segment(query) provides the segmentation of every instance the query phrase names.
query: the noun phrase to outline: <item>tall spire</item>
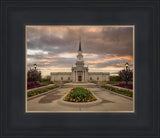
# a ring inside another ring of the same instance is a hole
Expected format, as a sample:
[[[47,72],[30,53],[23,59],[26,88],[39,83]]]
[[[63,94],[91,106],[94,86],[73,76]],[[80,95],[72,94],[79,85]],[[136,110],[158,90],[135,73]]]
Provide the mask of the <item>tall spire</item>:
[[[79,51],[81,51],[81,36],[79,36]]]

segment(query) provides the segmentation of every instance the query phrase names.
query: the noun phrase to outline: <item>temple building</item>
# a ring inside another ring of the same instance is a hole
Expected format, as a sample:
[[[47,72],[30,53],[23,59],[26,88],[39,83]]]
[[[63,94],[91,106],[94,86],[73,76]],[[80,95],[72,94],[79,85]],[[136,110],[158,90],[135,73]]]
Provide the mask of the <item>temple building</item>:
[[[51,72],[51,81],[56,81],[73,82],[87,82],[104,81],[109,81],[110,79],[109,75],[111,74],[108,72],[89,72],[89,70],[87,66],[85,66],[83,58],[82,50],[81,45],[81,39],[80,37],[79,43],[79,47],[78,51],[77,58],[74,68],[73,66],[71,69],[72,72]]]

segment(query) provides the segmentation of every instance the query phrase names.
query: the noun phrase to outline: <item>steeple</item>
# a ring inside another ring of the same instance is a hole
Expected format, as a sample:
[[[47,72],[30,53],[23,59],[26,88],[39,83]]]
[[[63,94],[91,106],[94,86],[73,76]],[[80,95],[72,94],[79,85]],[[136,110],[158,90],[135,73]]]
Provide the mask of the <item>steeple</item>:
[[[84,66],[83,55],[82,55],[81,42],[81,35],[79,38],[79,48],[77,57],[76,66]]]
[[[83,51],[81,49],[81,36],[79,36],[79,51]]]

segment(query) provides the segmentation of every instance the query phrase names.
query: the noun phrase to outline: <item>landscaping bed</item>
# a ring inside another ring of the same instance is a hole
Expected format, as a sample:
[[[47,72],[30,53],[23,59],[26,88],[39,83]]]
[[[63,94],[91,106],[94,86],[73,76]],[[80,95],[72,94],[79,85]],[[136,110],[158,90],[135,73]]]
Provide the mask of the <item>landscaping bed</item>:
[[[111,91],[121,94],[126,96],[133,97],[133,92],[132,92],[128,90],[126,90],[115,88],[111,86],[103,86],[101,87]]]
[[[80,102],[91,102],[97,100],[89,90],[85,88],[81,87],[75,87],[77,88],[72,88],[68,94],[63,98],[64,101],[73,102],[77,102],[75,103]]]
[[[127,86],[126,87],[126,82],[122,81],[108,81],[107,84],[109,84],[120,87],[124,88],[133,89],[133,82],[131,81],[129,81]]]
[[[40,89],[27,92],[27,97],[29,97],[40,94],[46,92],[47,92],[54,89],[60,87],[58,86],[51,86],[49,87]]]
[[[31,89],[40,87],[49,85],[50,84],[54,84],[54,82],[52,81],[46,81],[38,82],[40,81],[36,81],[34,82],[27,82],[27,89]]]
[[[118,85],[115,86],[117,86],[130,89],[133,89],[133,83],[132,82],[128,82],[128,85],[126,87],[126,82],[119,82]]]

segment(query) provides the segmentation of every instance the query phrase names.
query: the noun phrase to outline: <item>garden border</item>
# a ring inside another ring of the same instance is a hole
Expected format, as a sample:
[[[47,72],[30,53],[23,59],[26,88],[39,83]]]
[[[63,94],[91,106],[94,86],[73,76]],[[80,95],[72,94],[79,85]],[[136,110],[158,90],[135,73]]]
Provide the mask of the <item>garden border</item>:
[[[91,92],[93,95],[97,100],[91,102],[77,103],[65,101],[63,99],[68,93],[66,95],[62,96],[58,102],[60,104],[67,106],[77,106],[75,107],[80,106],[78,107],[90,106],[100,104],[102,101],[103,100],[98,97],[92,92]]]
[[[44,88],[55,86],[55,84],[50,84],[48,85],[39,87],[31,89],[28,89],[27,92],[38,90]]]
[[[107,89],[101,87],[101,89],[106,90],[104,91],[109,91],[110,93],[118,95],[127,99],[132,100],[133,100],[133,97],[126,96],[115,92],[113,91],[111,91]]]
[[[132,89],[124,88],[119,86],[115,86],[110,84],[105,84],[106,87],[108,85],[110,87],[117,88],[122,90],[129,91],[133,93],[135,91]]]
[[[29,97],[27,97],[27,101],[28,101],[41,96],[49,93],[58,89],[59,87],[56,88],[46,92],[44,92],[40,94]]]

